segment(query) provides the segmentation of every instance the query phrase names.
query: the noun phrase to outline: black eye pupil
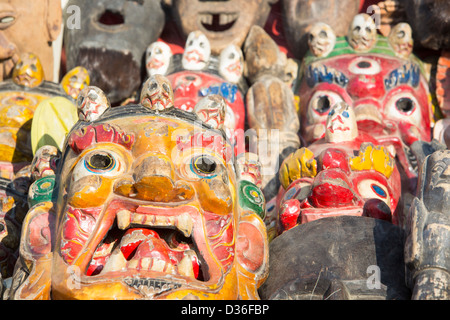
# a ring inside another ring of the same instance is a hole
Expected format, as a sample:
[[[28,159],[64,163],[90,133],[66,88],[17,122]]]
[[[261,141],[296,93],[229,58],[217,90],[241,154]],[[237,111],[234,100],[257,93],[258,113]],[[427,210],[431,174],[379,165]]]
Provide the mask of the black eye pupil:
[[[154,90],[158,87],[157,83],[153,82],[150,87],[151,90]]]
[[[217,166],[216,162],[208,157],[204,156],[201,156],[194,159],[194,166],[196,170],[200,173],[205,174],[210,174],[214,172],[216,170]]]
[[[89,159],[88,166],[92,168],[93,169],[99,169],[104,170],[110,168],[113,164],[114,162],[110,155],[102,154],[95,154]]]
[[[404,112],[408,112],[414,109],[414,103],[411,99],[407,98],[400,98],[396,103],[396,108],[400,111]]]
[[[322,96],[318,98],[317,102],[317,106],[316,110],[320,113],[322,113],[326,112],[330,109],[331,105],[330,101],[328,96]]]

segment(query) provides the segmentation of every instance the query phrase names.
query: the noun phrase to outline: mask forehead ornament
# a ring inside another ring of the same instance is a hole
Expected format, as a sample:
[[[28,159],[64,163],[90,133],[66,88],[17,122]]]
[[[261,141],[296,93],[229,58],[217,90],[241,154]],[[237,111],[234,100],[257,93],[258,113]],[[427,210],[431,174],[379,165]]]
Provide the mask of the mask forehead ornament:
[[[336,36],[333,29],[328,25],[324,23],[317,23],[312,26],[309,35],[308,42],[309,48],[313,55],[317,57],[326,57],[333,49],[335,45],[336,41]]]
[[[375,23],[371,16],[367,14],[357,14],[354,18],[349,28],[348,34],[349,44],[353,47],[355,51],[360,52],[367,52],[375,45],[377,37],[377,31]]]
[[[189,35],[186,41],[185,51],[184,51],[182,59],[182,65],[184,69],[197,71],[205,68],[208,62],[211,55],[211,46],[209,41],[207,37],[200,31],[192,31]]]
[[[77,99],[77,105],[78,113],[80,120],[88,122],[92,122],[98,119],[110,106],[109,101],[105,94],[100,88],[94,86],[90,86],[83,89],[80,93]]]
[[[174,98],[173,93],[172,86],[169,80],[165,77],[161,75],[157,74],[152,76],[144,83],[140,99],[142,105],[156,111],[162,111],[174,107]]]

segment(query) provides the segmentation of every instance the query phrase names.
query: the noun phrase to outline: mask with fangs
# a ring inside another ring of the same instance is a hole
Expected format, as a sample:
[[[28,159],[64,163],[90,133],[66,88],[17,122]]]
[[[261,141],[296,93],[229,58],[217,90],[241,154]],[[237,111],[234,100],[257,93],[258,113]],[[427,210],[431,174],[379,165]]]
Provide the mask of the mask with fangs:
[[[202,122],[195,114],[172,108],[159,113],[141,105],[128,105],[108,109],[94,122],[78,122],[69,134],[58,166],[53,196],[33,206],[27,216],[21,241],[21,259],[27,263],[17,266],[10,295],[14,299],[35,298],[58,299],[258,299],[257,290],[267,276],[268,243],[263,218],[265,200],[255,180],[248,177],[258,176],[254,157],[245,157],[237,167],[230,143],[222,131],[214,129]]]

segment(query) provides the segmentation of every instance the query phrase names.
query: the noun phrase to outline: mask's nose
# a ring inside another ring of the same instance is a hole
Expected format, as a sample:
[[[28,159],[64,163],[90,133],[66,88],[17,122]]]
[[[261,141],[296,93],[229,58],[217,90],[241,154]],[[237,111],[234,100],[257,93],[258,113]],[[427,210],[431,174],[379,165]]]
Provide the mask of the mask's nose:
[[[365,216],[375,218],[392,222],[392,213],[389,206],[383,201],[379,199],[371,199],[367,201],[366,202],[363,209],[363,216]]]
[[[319,208],[326,208],[350,206],[354,206],[360,202],[359,198],[351,188],[352,185],[345,173],[339,169],[330,169],[322,171],[315,177],[311,193],[309,200],[314,207]]]
[[[365,104],[356,105],[354,108],[355,115],[359,128],[360,126],[367,127],[372,126],[374,127],[383,125],[383,118],[379,110],[375,104],[369,103],[363,103]]]
[[[172,164],[169,160],[164,157],[154,156],[149,156],[142,161],[135,169],[133,175],[117,181],[114,190],[117,194],[131,198],[154,202],[177,202],[191,200],[194,195],[194,191],[189,184],[180,180],[175,182],[175,175]]]

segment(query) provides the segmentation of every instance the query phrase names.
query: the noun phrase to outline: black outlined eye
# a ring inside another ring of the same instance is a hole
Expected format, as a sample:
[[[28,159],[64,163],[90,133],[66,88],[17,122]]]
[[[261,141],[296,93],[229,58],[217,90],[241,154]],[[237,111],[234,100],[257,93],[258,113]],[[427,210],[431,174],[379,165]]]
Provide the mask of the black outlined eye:
[[[312,110],[315,115],[323,116],[327,116],[332,106],[339,102],[342,102],[343,100],[339,95],[333,92],[317,91],[311,99],[309,105],[309,109]]]
[[[398,99],[395,103],[396,108],[400,111],[404,113],[408,113],[412,112],[415,108],[415,104],[413,100],[409,98],[405,97],[407,98],[402,98]]]
[[[193,172],[198,176],[202,178],[206,178],[204,177],[211,178],[218,176],[216,175],[218,174],[214,175],[218,166],[215,160],[211,157],[207,155],[201,155],[196,157],[195,156],[192,160],[191,167],[192,172]]]
[[[123,173],[126,169],[126,165],[124,159],[120,155],[112,151],[94,150],[89,152],[78,162],[73,171],[72,178],[75,182],[76,181],[85,176],[94,175],[100,175],[111,178],[118,176]]]

